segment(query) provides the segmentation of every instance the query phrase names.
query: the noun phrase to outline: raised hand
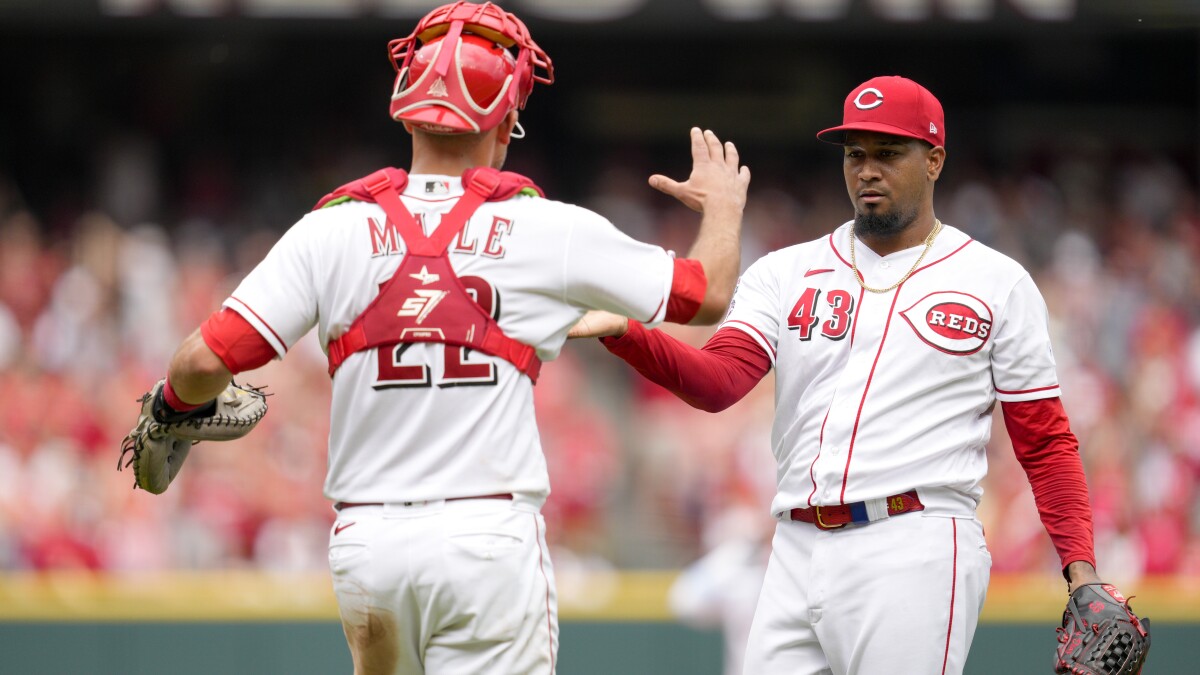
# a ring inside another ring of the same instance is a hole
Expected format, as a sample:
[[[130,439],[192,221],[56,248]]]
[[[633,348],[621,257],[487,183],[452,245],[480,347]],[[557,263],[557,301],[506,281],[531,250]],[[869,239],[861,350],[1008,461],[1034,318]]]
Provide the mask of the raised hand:
[[[691,174],[685,182],[679,182],[660,174],[652,175],[649,179],[650,186],[674,197],[690,208],[702,213],[716,207],[727,207],[740,210],[744,207],[750,178],[749,168],[739,165],[738,151],[732,142],[723,142],[710,130],[702,131],[694,126],[690,131],[693,165]]]

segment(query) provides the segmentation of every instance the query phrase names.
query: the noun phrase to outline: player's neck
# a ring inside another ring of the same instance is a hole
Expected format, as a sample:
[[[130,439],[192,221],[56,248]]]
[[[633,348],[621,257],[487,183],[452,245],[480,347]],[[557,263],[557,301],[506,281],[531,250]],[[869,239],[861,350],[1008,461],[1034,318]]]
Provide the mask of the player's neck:
[[[469,168],[495,166],[497,148],[490,135],[481,138],[440,138],[421,135],[414,135],[413,157],[410,169],[411,174],[431,174],[455,176],[462,175]]]

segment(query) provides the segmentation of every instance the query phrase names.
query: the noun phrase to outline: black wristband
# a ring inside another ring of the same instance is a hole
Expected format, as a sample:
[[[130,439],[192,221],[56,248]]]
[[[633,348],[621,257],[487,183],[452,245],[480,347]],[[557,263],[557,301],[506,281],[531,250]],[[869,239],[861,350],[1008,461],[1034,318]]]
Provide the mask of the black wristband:
[[[165,386],[158,389],[153,399],[151,411],[155,420],[161,424],[174,424],[197,418],[212,416],[216,411],[216,399],[189,411],[178,411],[173,408],[165,401]]]

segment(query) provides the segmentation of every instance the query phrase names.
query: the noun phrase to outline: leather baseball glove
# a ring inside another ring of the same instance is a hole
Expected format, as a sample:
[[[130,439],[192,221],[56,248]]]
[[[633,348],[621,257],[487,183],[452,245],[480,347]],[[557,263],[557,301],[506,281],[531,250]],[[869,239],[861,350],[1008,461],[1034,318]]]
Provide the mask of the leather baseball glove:
[[[267,412],[264,388],[244,387],[231,382],[217,398],[195,410],[181,413],[173,410],[165,403],[163,396],[164,378],[140,398],[141,408],[137,424],[123,440],[117,470],[133,465],[136,487],[155,494],[163,493],[175,477],[187,457],[192,445],[204,440],[225,441],[242,437],[255,427]],[[125,462],[127,453],[133,456]]]
[[[1055,672],[1076,675],[1138,675],[1147,657],[1150,646],[1149,619],[1139,619],[1132,611],[1128,602],[1116,588],[1109,584],[1094,583],[1082,585],[1073,591],[1064,610],[1062,627],[1057,629],[1059,644],[1056,653]]]

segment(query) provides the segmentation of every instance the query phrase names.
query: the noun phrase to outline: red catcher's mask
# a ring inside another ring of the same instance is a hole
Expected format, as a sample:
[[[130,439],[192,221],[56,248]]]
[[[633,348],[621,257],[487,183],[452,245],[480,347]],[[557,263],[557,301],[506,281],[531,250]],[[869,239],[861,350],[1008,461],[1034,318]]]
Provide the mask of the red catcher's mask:
[[[393,120],[407,122],[428,132],[444,134],[481,133],[496,127],[509,111],[523,108],[535,82],[553,83],[553,69],[550,59],[532,39],[525,25],[515,16],[490,3],[480,4],[457,2],[436,8],[420,21],[411,36],[389,42],[389,53],[397,72],[390,108]]]

